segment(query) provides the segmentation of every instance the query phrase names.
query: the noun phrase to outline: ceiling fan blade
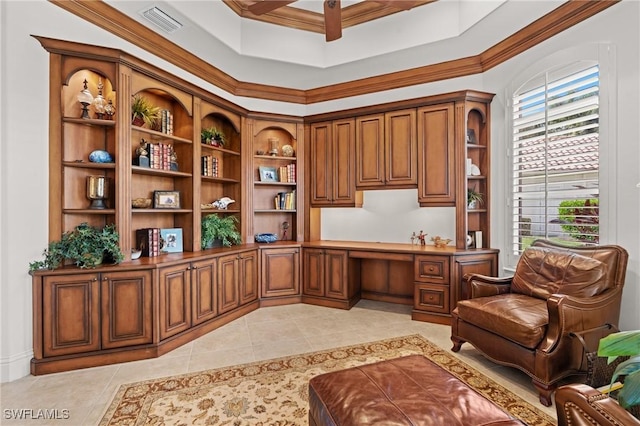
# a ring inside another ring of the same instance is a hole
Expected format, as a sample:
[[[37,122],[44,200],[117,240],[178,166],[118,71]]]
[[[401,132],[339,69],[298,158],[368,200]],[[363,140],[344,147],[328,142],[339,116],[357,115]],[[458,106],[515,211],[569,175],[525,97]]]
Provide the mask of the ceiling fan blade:
[[[327,42],[339,39],[342,35],[342,30],[341,7],[340,0],[325,0],[324,4],[325,34]]]
[[[285,1],[275,0],[261,0],[247,7],[248,11],[255,15],[260,15],[265,14],[279,8],[295,2],[296,0]]]
[[[413,0],[370,0],[375,2],[386,6],[390,6],[398,9],[405,10],[409,10],[419,4],[421,2]]]

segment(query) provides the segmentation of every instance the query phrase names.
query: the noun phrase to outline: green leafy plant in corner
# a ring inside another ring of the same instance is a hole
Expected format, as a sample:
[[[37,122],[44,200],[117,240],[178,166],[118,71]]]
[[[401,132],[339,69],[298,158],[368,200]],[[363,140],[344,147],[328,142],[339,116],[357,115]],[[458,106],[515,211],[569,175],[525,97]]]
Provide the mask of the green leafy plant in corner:
[[[598,356],[608,357],[609,364],[619,356],[631,356],[628,360],[620,363],[615,370],[611,382],[613,385],[619,377],[624,377],[624,384],[617,396],[618,401],[622,407],[628,409],[633,406],[640,404],[640,330],[633,331],[625,331],[613,333],[601,339],[599,343],[598,352]]]
[[[216,140],[219,145],[224,146],[226,143],[226,137],[223,132],[215,127],[208,127],[210,128],[205,128],[201,130],[201,139],[202,143],[206,143],[209,144]]]
[[[125,258],[119,246],[119,235],[112,223],[101,228],[92,226],[86,223],[82,223],[70,231],[64,233],[59,241],[51,241],[43,253],[44,259],[31,262],[29,266],[30,271],[45,269],[55,269],[59,267],[68,259],[73,261],[75,265],[81,268],[94,268],[104,262],[113,263],[119,263]]]
[[[468,188],[467,191],[467,205],[469,205],[473,203],[474,202],[479,205],[483,203],[483,194],[479,192],[474,188]]]
[[[147,98],[139,94],[133,95],[131,107],[131,119],[133,123],[136,119],[141,120],[151,129],[157,120],[159,120],[161,116],[161,108],[153,105]]]
[[[217,214],[211,214],[204,217],[201,224],[201,243],[203,248],[211,247],[215,240],[220,240],[223,246],[228,247],[232,245],[241,243],[241,236],[236,227],[238,221],[237,217],[231,215],[225,216],[220,216]]]

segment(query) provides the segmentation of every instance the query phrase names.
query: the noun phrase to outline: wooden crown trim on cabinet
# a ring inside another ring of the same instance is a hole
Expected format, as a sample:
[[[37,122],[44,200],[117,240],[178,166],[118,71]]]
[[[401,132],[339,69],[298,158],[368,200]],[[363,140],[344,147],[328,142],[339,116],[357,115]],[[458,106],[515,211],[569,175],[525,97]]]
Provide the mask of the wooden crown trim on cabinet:
[[[207,62],[163,37],[102,1],[62,0],[49,0],[54,4],[75,15],[151,53],[236,96],[240,96],[303,104],[309,104],[378,92],[480,73],[488,70],[616,4],[620,0],[606,1],[568,1],[539,19],[477,55],[392,73],[385,74],[322,87],[304,90],[239,81]]]

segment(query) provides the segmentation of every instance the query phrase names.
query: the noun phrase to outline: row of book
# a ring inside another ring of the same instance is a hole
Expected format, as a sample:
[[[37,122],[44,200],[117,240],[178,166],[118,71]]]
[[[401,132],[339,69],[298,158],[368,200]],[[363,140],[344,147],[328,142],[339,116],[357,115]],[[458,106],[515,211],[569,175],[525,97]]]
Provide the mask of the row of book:
[[[296,183],[296,164],[290,164],[288,165],[279,167],[278,172],[278,177],[280,182],[291,183]]]
[[[219,159],[211,155],[201,156],[201,175],[209,177],[219,177]]]
[[[166,134],[173,135],[173,115],[170,110],[164,109],[161,110],[160,125],[160,131]]]
[[[160,143],[147,143],[144,149],[135,160],[135,165],[161,170],[177,170],[178,166],[175,160],[175,156],[172,144]]]
[[[279,192],[274,198],[274,206],[276,210],[295,210],[296,202],[296,191],[294,190],[290,192]]]
[[[142,252],[140,256],[147,257],[155,257],[160,255],[160,228],[145,228],[141,229],[136,229],[136,248]]]

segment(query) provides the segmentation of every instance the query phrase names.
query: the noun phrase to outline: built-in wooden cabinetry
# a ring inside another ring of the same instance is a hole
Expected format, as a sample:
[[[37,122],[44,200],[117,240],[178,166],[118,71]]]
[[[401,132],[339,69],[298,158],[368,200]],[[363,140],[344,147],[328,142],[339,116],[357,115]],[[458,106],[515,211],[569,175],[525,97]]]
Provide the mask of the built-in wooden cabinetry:
[[[347,309],[354,305],[359,299],[359,290],[356,286],[356,281],[349,276],[349,264],[348,251],[344,250],[303,248],[303,285],[302,298],[303,302],[318,304],[325,306],[336,307]],[[358,271],[351,269],[353,274]]]
[[[356,159],[355,142],[355,119],[338,120],[311,124],[310,131],[309,169],[311,178],[310,193],[310,207],[359,207],[362,203],[361,193],[356,193],[355,182]]]
[[[416,109],[401,110],[366,116],[356,117],[356,156],[357,160],[356,189],[408,188],[415,187],[417,183],[417,173],[416,116]]]
[[[301,267],[300,263],[301,253],[300,245],[290,246],[283,246],[279,245],[273,248],[269,247],[261,248],[261,306],[286,303],[299,302],[301,293],[300,284],[301,280],[300,275]]]

